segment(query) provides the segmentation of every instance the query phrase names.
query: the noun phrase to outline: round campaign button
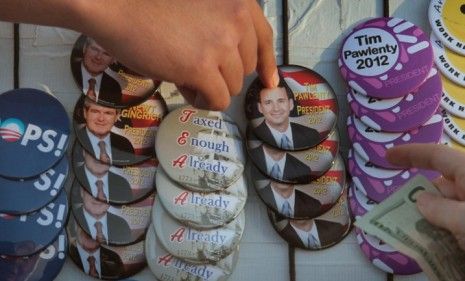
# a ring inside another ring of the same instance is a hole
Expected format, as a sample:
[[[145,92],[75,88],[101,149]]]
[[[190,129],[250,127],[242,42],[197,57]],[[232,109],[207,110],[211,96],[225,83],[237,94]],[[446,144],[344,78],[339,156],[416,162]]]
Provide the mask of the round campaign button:
[[[286,184],[270,180],[254,167],[252,167],[251,175],[257,194],[271,210],[287,218],[298,219],[309,219],[317,217],[321,215],[333,207],[342,194],[346,179],[346,175],[343,160],[338,154],[332,167],[325,174],[308,184],[302,185]]]
[[[242,237],[245,225],[245,216],[244,211],[231,222],[218,228],[201,230],[187,226],[176,220],[168,214],[158,199],[156,199],[152,219],[156,234],[159,239],[162,246],[171,254],[181,259],[187,260],[193,263],[215,263],[223,259],[232,253],[237,247]]]
[[[19,180],[13,180],[8,178],[0,177],[0,212],[3,213],[20,215],[36,211],[42,208],[58,196],[64,185],[69,172],[69,166],[68,157],[65,155],[57,164],[48,170],[36,177]]]
[[[373,209],[377,204],[376,202],[370,199],[357,189],[356,185],[352,182],[349,187],[348,196],[350,211],[353,219],[357,220],[361,218],[363,216],[369,211]]]
[[[2,161],[0,161],[0,175],[5,177],[18,178],[26,178],[39,175],[53,166],[62,158],[68,146],[70,130],[69,125],[69,119],[63,105],[52,95],[38,89],[23,89],[11,90],[0,95],[0,155],[2,155]]]
[[[0,271],[2,274],[2,280],[19,280],[42,281],[54,280],[55,278],[60,272],[65,262],[67,245],[68,243],[66,232],[64,228],[53,243],[40,252],[30,256],[12,257],[13,256],[0,255]]]
[[[314,71],[301,66],[291,65],[278,66],[280,77],[280,82],[277,88],[265,88],[260,79],[256,78],[247,91],[245,103],[245,113],[257,138],[273,147],[284,150],[299,150],[311,148],[322,142],[334,128],[337,122],[338,106],[336,96],[332,88],[324,78]]]
[[[443,83],[443,89],[441,103],[441,107],[445,109],[450,113],[454,115],[463,119],[465,118],[465,95],[463,94],[464,88],[445,77],[445,76],[441,75],[442,85]]]
[[[443,125],[441,113],[437,113],[430,117],[428,121],[419,127],[403,133],[393,133],[378,131],[365,125],[355,115],[349,115],[347,121],[348,135],[354,149],[364,160],[368,160],[379,167],[391,169],[398,169],[399,167],[392,164],[385,157],[388,149],[395,146],[411,143],[438,143],[441,137],[443,130]]]
[[[264,174],[274,180],[285,183],[298,184],[307,184],[326,173],[330,169],[338,151],[339,145],[339,135],[336,129],[321,143],[315,147],[306,150],[298,151],[285,151],[277,149],[266,144],[259,140],[253,133],[250,126],[247,128],[247,147],[249,156],[255,166]]]
[[[54,241],[64,227],[68,212],[68,204],[66,191],[62,190],[56,198],[46,206],[35,212],[25,215],[14,215],[0,214],[0,248],[0,255],[17,256],[28,256],[36,253],[44,249]]]
[[[358,25],[345,39],[341,49],[338,64],[343,77],[351,88],[364,95],[380,98],[394,98],[404,96],[418,88],[427,76],[433,64],[432,48],[427,36],[419,27],[408,21],[398,18],[383,18],[371,19]]]
[[[462,86],[465,86],[465,61],[464,57],[456,53],[455,53],[444,47],[442,43],[432,32],[430,36],[431,43],[433,47],[434,53],[434,60],[436,65],[439,69],[441,73],[454,82]]]
[[[242,176],[246,159],[241,135],[237,126],[228,115],[222,112],[201,110],[189,106],[185,106],[170,112],[162,123],[155,143],[156,153],[161,165],[169,177],[183,186],[194,191],[211,192],[227,188]]]
[[[419,88],[403,97],[391,99],[378,99],[362,95],[352,89],[348,91],[347,97],[352,112],[364,123],[368,126],[376,130],[391,132],[404,132],[418,127],[426,122],[438,108],[441,98],[442,91],[440,74],[434,66],[430,71],[429,75]]]
[[[448,133],[444,132],[441,138],[441,139],[440,143],[452,148],[458,150],[462,152],[465,152],[465,146],[464,146],[450,138],[447,134]]]
[[[168,213],[176,219],[189,226],[200,229],[213,228],[227,224],[237,217],[243,209],[245,205],[247,197],[247,184],[244,176],[242,177],[225,190],[209,193],[196,192],[185,189],[177,183],[171,180],[166,174],[163,169],[158,169],[156,176],[156,182],[158,198]]]
[[[462,55],[465,55],[465,21],[464,23],[465,15],[465,9],[463,1],[451,0],[432,0],[430,3],[428,14],[431,27],[435,35],[450,49]]]
[[[92,38],[81,34],[75,43],[72,51],[70,63],[73,76],[78,86],[81,90],[82,94],[97,102],[102,105],[115,108],[124,108],[138,104],[142,102],[155,92],[161,82],[158,82],[142,76],[129,69],[120,63],[108,52]]]
[[[268,216],[273,226],[280,236],[292,246],[308,250],[318,250],[327,248],[333,246],[342,240],[350,231],[352,223],[348,209],[347,194],[347,187],[344,187],[343,193],[336,204],[327,212],[321,216],[311,219],[304,220],[288,219],[268,209]]]
[[[462,145],[465,145],[465,119],[462,119],[450,114],[444,109],[442,109],[442,114],[444,122],[444,130],[449,136],[450,137],[457,142]]]
[[[151,208],[155,199],[154,193],[143,200],[133,204],[118,206],[113,206],[105,202],[97,200],[90,194],[76,181],[74,181],[71,192],[71,199],[72,213],[75,219],[80,226],[92,239],[96,240],[101,244],[117,246],[131,244],[139,241],[143,239],[147,228],[150,222]]]
[[[158,165],[158,161],[154,158],[145,161],[141,163],[129,166],[120,167],[108,165],[97,160],[83,149],[79,142],[75,142],[73,148],[73,170],[76,177],[81,186],[96,199],[112,204],[130,204],[145,198],[154,191],[155,187],[154,183],[155,179],[155,175]]]
[[[108,280],[120,280],[135,275],[147,266],[144,250],[144,241],[125,246],[113,246],[103,245],[94,240],[77,224],[71,215],[66,229],[69,239],[68,255],[78,268],[86,274],[96,278]]]
[[[352,180],[359,190],[368,197],[376,202],[380,202],[396,191],[401,187],[409,180],[419,174],[423,175],[431,181],[441,175],[435,171],[412,168],[405,170],[384,169],[376,166],[370,162],[362,159],[360,155],[351,149],[350,148],[348,158],[348,164],[349,172],[352,176]]]
[[[228,256],[214,264],[202,264],[194,263],[176,257],[172,255],[163,248],[159,240],[156,236],[155,231],[152,225],[150,225],[147,234],[145,242],[145,253],[149,267],[158,280],[182,281],[191,280],[225,281],[232,273],[237,263],[239,251],[238,249],[235,250]]]

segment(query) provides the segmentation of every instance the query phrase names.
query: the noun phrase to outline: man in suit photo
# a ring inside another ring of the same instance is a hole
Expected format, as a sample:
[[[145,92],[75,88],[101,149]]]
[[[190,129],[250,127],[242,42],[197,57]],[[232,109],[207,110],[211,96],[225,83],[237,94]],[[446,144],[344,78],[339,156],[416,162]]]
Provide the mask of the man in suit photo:
[[[86,96],[95,101],[101,100],[108,103],[117,104],[121,103],[122,95],[122,89],[119,83],[111,76],[105,72],[108,69],[109,65],[115,62],[114,58],[93,39],[89,37],[85,37],[85,41],[82,51],[82,59],[80,56],[72,61],[71,66],[72,72],[78,84],[81,85],[83,92]]]
[[[269,181],[269,183],[258,191],[259,195],[264,202],[279,213],[287,218],[313,218],[321,214],[322,205],[320,201],[301,191],[296,189],[293,184],[283,183],[273,181]]]
[[[254,132],[260,139],[273,146],[286,150],[296,150],[308,148],[310,143],[316,142],[308,140],[317,140],[321,138],[319,132],[312,128],[290,121],[289,115],[294,108],[294,98],[292,92],[282,85],[276,88],[264,88],[260,90],[257,103],[258,110],[264,117],[264,121],[254,128]]]
[[[125,178],[117,174],[110,171],[110,167],[111,166],[96,159],[85,150],[80,148],[84,161],[74,166],[74,172],[83,187],[90,191],[94,198],[107,203],[111,202],[120,203],[130,202],[133,198],[131,186]]]
[[[75,209],[73,211],[74,216],[84,230],[91,235],[92,239],[96,240],[100,243],[105,244],[113,243],[114,244],[124,244],[130,242],[132,237],[130,228],[126,220],[119,216],[108,212],[109,204],[98,200],[82,188],[79,188],[83,204]]]
[[[114,163],[123,164],[132,162],[135,156],[134,153],[134,149],[130,141],[123,136],[111,132],[111,130],[118,118],[120,113],[119,110],[113,108],[102,106],[86,98],[84,101],[83,111],[83,115],[85,122],[84,126],[76,130],[76,134],[81,144],[85,149],[93,151],[94,157],[102,162],[110,164]]]

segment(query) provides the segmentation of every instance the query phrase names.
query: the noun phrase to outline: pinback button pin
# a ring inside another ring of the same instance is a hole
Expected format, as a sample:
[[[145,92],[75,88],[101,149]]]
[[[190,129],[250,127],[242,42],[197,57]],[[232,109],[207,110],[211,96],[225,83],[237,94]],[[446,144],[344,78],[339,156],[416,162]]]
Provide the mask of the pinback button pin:
[[[237,247],[241,240],[245,224],[245,215],[243,210],[238,217],[237,217],[229,223],[218,228],[200,230],[187,226],[176,220],[168,214],[158,199],[156,199],[152,216],[153,226],[162,246],[172,255],[184,260],[194,263],[215,263],[223,259],[232,253]]]
[[[27,256],[32,255],[44,249],[56,239],[63,228],[68,214],[68,204],[66,192],[63,189],[56,198],[46,206],[35,212],[25,215],[14,215],[0,214],[0,242],[0,255],[17,256]]]
[[[454,0],[432,0],[429,6],[428,15],[431,27],[435,35],[450,49],[458,54],[465,55],[465,29],[464,16],[465,8],[463,2]]]
[[[97,102],[102,105],[115,108],[125,108],[142,103],[154,93],[160,84],[160,81],[154,81],[138,74],[116,61],[112,55],[108,52],[92,38],[82,35],[75,42],[72,52],[70,63],[73,76],[76,83],[82,94]]]
[[[442,115],[438,112],[431,116],[422,126],[403,133],[394,133],[378,131],[367,126],[354,115],[349,115],[347,122],[348,135],[354,149],[362,158],[380,167],[390,169],[399,169],[399,167],[392,164],[385,157],[388,149],[395,146],[412,143],[439,143],[443,129]]]
[[[326,213],[316,218],[304,220],[290,219],[285,218],[274,212],[268,209],[268,216],[274,228],[282,238],[292,246],[308,250],[318,250],[327,248],[335,245],[339,242],[350,232],[352,221],[349,214],[347,198],[347,187],[344,187],[343,193],[336,204]]]
[[[151,208],[155,199],[155,193],[139,202],[127,205],[115,206],[105,202],[99,201],[90,194],[76,181],[74,181],[71,192],[71,199],[72,213],[76,221],[83,230],[93,239],[104,245],[108,245],[119,246],[131,244],[140,241],[144,238],[145,231],[150,222]],[[100,192],[98,196],[106,196],[104,192]]]
[[[436,37],[434,33],[431,33],[430,37],[431,43],[433,47],[434,53],[434,60],[436,65],[439,69],[442,74],[455,83],[456,83],[463,87],[465,86],[465,70],[464,57],[445,48],[442,42]]]
[[[448,146],[459,151],[465,152],[465,146],[464,146],[450,138],[446,132],[443,132],[440,143]]]
[[[283,65],[278,67],[280,75],[280,83],[277,88],[270,89],[264,87],[259,78],[252,83],[246,94],[245,111],[249,124],[257,138],[272,147],[282,150],[301,150],[313,147],[325,140],[335,127],[338,116],[338,106],[336,96],[331,86],[322,76],[312,70],[296,65]]]
[[[441,103],[441,107],[451,114],[452,114],[460,118],[465,118],[465,95],[463,95],[463,87],[453,82],[449,79],[442,75],[441,76],[442,83],[443,85],[443,89]]]
[[[249,156],[253,163],[263,174],[276,181],[293,184],[307,184],[319,177],[329,170],[337,154],[339,146],[339,136],[336,127],[326,140],[315,147],[306,150],[296,151],[287,151],[279,150],[268,145],[259,140],[254,134],[250,126],[247,129],[247,148]]]
[[[87,275],[97,278],[107,280],[111,280],[127,278],[136,274],[145,268],[147,264],[144,251],[144,241],[125,246],[115,246],[101,245],[90,237],[85,231],[81,229],[71,215],[67,227],[67,231],[69,239],[68,255],[76,266]]]
[[[462,119],[453,115],[449,113],[444,109],[442,109],[442,113],[444,124],[444,130],[450,138],[451,138],[458,143],[462,145],[465,145],[465,119]]]
[[[60,272],[66,260],[66,252],[68,242],[66,232],[64,228],[53,243],[49,245],[42,251],[29,256],[16,257],[0,255],[0,272],[2,272],[2,280],[28,280],[41,281],[54,280],[55,278]]]
[[[434,66],[425,81],[421,84],[419,88],[403,97],[391,99],[379,99],[361,95],[351,88],[348,92],[347,97],[352,112],[364,123],[368,126],[378,131],[395,132],[404,132],[418,127],[426,122],[438,108],[441,98],[442,91],[440,74]]]
[[[157,172],[156,177],[157,194],[160,202],[168,213],[176,219],[189,226],[200,229],[211,228],[226,225],[239,215],[244,208],[247,197],[247,184],[244,176],[242,177],[225,190],[209,193],[196,192],[185,189],[167,176],[163,169],[159,168]]]
[[[64,185],[69,172],[69,166],[68,157],[65,155],[56,165],[38,176],[30,178],[18,180],[14,180],[9,178],[0,177],[0,212],[8,214],[19,215],[33,212],[42,208],[57,197]]]
[[[185,106],[170,112],[160,126],[155,145],[156,153],[161,165],[168,176],[172,179],[188,189],[195,191],[210,192],[225,189],[241,177],[244,169],[245,157],[242,139],[238,127],[229,116],[221,112],[201,110],[189,106]]]
[[[16,178],[25,178],[37,176],[54,166],[64,155],[68,145],[70,132],[69,121],[66,111],[61,103],[52,95],[39,90],[26,88],[8,91],[0,95],[0,155],[2,155],[2,160],[0,163],[0,175],[5,177]]]
[[[404,96],[418,88],[427,76],[433,64],[432,48],[427,35],[417,26],[410,22],[403,19],[382,17],[371,19],[360,24],[345,38],[341,48],[338,62],[341,74],[349,86],[361,94],[379,98],[394,98]]]
[[[176,257],[172,255],[163,248],[158,238],[152,225],[150,225],[147,234],[145,242],[145,254],[147,258],[147,262],[150,269],[156,277],[161,280],[181,281],[188,280],[199,280],[220,281],[225,280],[232,274],[237,263],[239,252],[238,248],[229,255],[223,259],[214,264],[202,264],[194,263]]]
[[[308,184],[300,185],[286,184],[270,180],[253,166],[251,176],[258,195],[271,210],[287,218],[296,219],[309,219],[317,217],[321,215],[333,207],[342,194],[346,179],[345,167],[342,159],[339,154],[335,160],[333,165],[325,174]]]
[[[83,149],[79,142],[75,142],[73,146],[73,170],[77,180],[85,190],[98,200],[98,188],[96,183],[98,179],[103,179],[108,183],[107,188],[108,190],[107,195],[109,196],[101,201],[117,205],[121,205],[134,203],[143,199],[150,195],[154,190],[155,173],[158,167],[158,163],[157,159],[153,158],[134,165],[120,167],[116,166],[112,166],[102,163],[94,158]]]

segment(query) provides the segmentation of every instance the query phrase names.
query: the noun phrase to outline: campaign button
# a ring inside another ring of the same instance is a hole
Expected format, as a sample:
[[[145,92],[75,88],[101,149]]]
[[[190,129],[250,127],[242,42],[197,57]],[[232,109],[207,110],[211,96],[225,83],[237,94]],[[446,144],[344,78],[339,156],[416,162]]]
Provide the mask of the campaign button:
[[[14,257],[12,256],[0,255],[0,271],[2,274],[2,280],[26,280],[43,281],[54,280],[55,278],[60,272],[65,262],[67,245],[68,243],[66,231],[63,229],[54,242],[46,247],[45,249],[38,253],[28,256]]]
[[[0,255],[15,256],[28,256],[43,250],[54,241],[64,227],[68,212],[68,203],[66,191],[62,190],[56,198],[46,206],[35,212],[24,215],[16,215],[0,214],[0,248]]]
[[[158,198],[165,208],[166,211],[176,219],[189,226],[200,229],[213,228],[227,224],[237,217],[243,209],[245,205],[247,197],[247,185],[245,177],[242,177],[225,190],[208,193],[196,192],[185,189],[177,183],[171,180],[166,174],[163,169],[158,169],[156,176],[156,182]]]
[[[0,161],[0,175],[5,177],[18,178],[25,178],[37,176],[54,166],[64,155],[68,145],[70,132],[69,121],[66,111],[61,103],[52,95],[36,89],[31,89],[25,88],[8,91],[0,95],[0,155],[2,155],[2,161]]]
[[[184,106],[169,113],[161,124],[155,143],[156,153],[161,165],[168,176],[181,185],[193,191],[206,192],[211,192],[225,189],[241,177],[244,169],[244,164],[246,159],[243,146],[242,137],[237,126],[231,118],[224,113],[216,111],[199,110],[190,106]]]
[[[341,73],[349,86],[361,94],[373,97],[388,99],[404,96],[418,88],[427,76],[433,64],[433,51],[428,37],[419,27],[404,19],[382,17],[368,20],[357,26],[345,39],[342,45],[338,62]]]
[[[191,280],[200,280],[219,281],[226,280],[232,273],[237,263],[239,252],[238,248],[229,255],[223,259],[214,264],[202,264],[194,263],[175,257],[164,249],[155,233],[155,229],[150,224],[145,241],[145,253],[150,270],[151,270],[157,279],[162,280],[180,281]]]
[[[443,89],[441,103],[441,107],[445,109],[450,113],[460,118],[465,119],[465,96],[463,93],[464,89],[465,88],[453,82],[449,79],[442,75],[441,76],[442,83],[443,85]]]
[[[448,135],[446,132],[443,132],[440,143],[452,148],[458,150],[462,152],[465,152],[465,146],[457,142],[450,137]]]
[[[365,160],[357,153],[350,148],[348,158],[348,164],[349,172],[352,176],[352,180],[360,191],[368,197],[376,202],[380,202],[382,201],[400,188],[409,180],[419,174],[423,175],[430,180],[432,180],[440,176],[438,172],[430,170],[425,170],[416,168],[412,168],[404,170],[385,169],[377,166],[370,162]]]
[[[265,88],[260,79],[256,78],[247,91],[245,103],[245,113],[254,134],[263,142],[277,149],[293,151],[307,149],[315,146],[327,138],[336,125],[339,110],[335,93],[327,81],[319,74],[314,71],[301,66],[293,65],[278,66],[280,77],[280,82],[277,88]]]
[[[73,149],[73,170],[76,177],[81,186],[96,199],[107,203],[119,205],[130,204],[145,198],[154,191],[155,187],[154,183],[155,179],[155,175],[158,165],[157,159],[153,158],[134,165],[120,167],[108,165],[97,160],[83,149],[79,142],[75,142]],[[99,189],[102,189],[103,195],[99,195]]]
[[[465,58],[462,56],[444,47],[443,43],[436,37],[434,33],[431,33],[430,37],[431,43],[433,47],[434,53],[434,60],[436,65],[439,69],[442,74],[452,81],[460,85],[461,86],[465,86]]]
[[[465,25],[464,20],[465,8],[462,1],[452,0],[432,0],[429,7],[428,14],[430,25],[435,35],[450,49],[458,54],[465,55]]]
[[[216,263],[230,255],[237,247],[242,237],[245,225],[245,215],[243,210],[234,220],[227,224],[218,228],[208,229],[198,229],[185,225],[171,217],[164,208],[158,199],[156,199],[152,216],[153,226],[162,246],[170,253],[174,256],[193,263]]]
[[[266,144],[258,139],[254,134],[250,126],[247,129],[247,148],[249,156],[253,163],[263,174],[276,181],[293,184],[307,184],[321,176],[329,170],[338,152],[339,144],[339,135],[336,129],[321,143],[314,147],[306,150],[296,151],[286,151],[280,150]]]
[[[462,145],[465,145],[465,119],[462,119],[458,117],[448,113],[446,110],[442,109],[442,114],[444,122],[444,130],[448,135],[450,137],[455,141]]]
[[[118,206],[112,205],[98,200],[89,193],[75,180],[72,187],[71,194],[71,199],[72,213],[75,219],[82,229],[93,239],[102,244],[117,246],[126,245],[141,241],[144,237],[147,227],[150,222],[151,208],[154,201],[155,193],[139,202],[131,204]]]
[[[125,246],[113,246],[103,245],[93,239],[77,224],[71,215],[67,227],[67,231],[69,239],[68,255],[76,266],[84,273],[95,278],[110,280],[127,278],[136,274],[145,268],[147,264],[144,251],[144,241]]]
[[[92,100],[102,105],[115,108],[124,108],[142,103],[154,93],[160,84],[160,81],[154,81],[148,78],[142,76],[123,65],[119,62],[107,51],[92,38],[81,34],[75,43],[71,55],[70,66],[75,82],[84,95],[88,97]]]
[[[0,212],[8,214],[20,215],[33,212],[42,208],[57,197],[64,185],[69,172],[69,166],[68,157],[65,155],[57,164],[40,175],[32,178],[18,180],[14,180],[9,178],[0,177]]]
[[[342,194],[346,180],[346,175],[343,160],[339,154],[335,160],[331,168],[323,175],[308,184],[302,185],[287,184],[271,180],[261,173],[256,167],[252,166],[251,176],[256,191],[258,195],[267,206],[267,207],[285,217],[295,219],[309,219],[317,217],[321,215],[333,207]]]
[[[373,209],[378,203],[370,199],[365,195],[361,192],[358,189],[354,182],[352,182],[349,186],[348,196],[350,211],[353,219],[357,220],[359,219],[369,211]]]
[[[335,245],[339,242],[350,232],[352,221],[349,214],[347,198],[347,187],[344,187],[343,193],[336,204],[326,213],[316,218],[303,220],[293,219],[286,218],[268,209],[268,216],[274,228],[283,239],[292,246],[307,250],[318,250],[327,248]]]
[[[434,66],[425,81],[421,84],[419,88],[403,97],[391,99],[379,99],[362,95],[352,89],[349,90],[347,96],[351,110],[360,120],[368,126],[378,131],[395,132],[404,132],[418,127],[428,120],[438,108],[441,98],[442,91],[440,74]]]
[[[399,167],[392,164],[386,159],[386,153],[389,148],[403,144],[416,143],[439,143],[442,134],[443,128],[442,116],[439,112],[430,117],[428,121],[419,127],[403,133],[394,133],[378,131],[365,125],[355,115],[349,115],[347,121],[348,135],[354,149],[364,160],[368,160],[372,163],[380,167],[391,169],[399,169]]]

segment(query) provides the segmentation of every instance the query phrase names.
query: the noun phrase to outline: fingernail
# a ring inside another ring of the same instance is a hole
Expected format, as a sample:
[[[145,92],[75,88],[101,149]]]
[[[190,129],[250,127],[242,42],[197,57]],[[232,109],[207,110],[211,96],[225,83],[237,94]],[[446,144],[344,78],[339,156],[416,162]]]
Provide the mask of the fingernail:
[[[276,69],[273,75],[273,85],[271,86],[276,87],[278,87],[280,80],[279,74],[278,73],[278,69]]]
[[[422,192],[417,195],[417,206],[421,213],[424,213],[430,204],[431,203],[429,203],[433,196],[433,195],[427,192]]]

